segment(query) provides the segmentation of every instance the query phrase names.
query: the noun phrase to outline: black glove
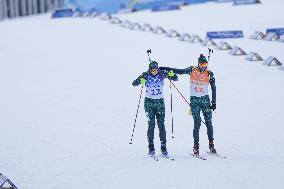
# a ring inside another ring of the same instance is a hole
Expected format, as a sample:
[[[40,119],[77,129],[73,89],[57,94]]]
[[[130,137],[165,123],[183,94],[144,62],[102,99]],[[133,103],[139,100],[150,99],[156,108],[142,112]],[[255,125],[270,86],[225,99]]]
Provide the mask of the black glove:
[[[211,104],[212,104],[210,108],[214,111],[216,108],[216,102],[213,102],[212,100]]]

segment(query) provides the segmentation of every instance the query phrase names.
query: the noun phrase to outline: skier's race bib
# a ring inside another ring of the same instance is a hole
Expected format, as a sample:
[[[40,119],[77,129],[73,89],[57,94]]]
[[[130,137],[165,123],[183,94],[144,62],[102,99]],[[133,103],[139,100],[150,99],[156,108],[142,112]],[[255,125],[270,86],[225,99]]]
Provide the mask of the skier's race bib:
[[[190,92],[191,96],[201,97],[202,96],[208,95],[208,88],[210,76],[209,77],[208,71],[202,72],[199,71],[199,69],[195,68],[192,72],[190,76],[190,82],[191,80],[190,87]]]
[[[163,98],[163,91],[164,79],[160,73],[159,72],[156,76],[148,75],[146,81],[146,97],[148,98],[155,99],[159,99]]]
[[[191,82],[190,88],[190,92],[191,96],[201,97],[202,96],[208,95],[208,84],[199,84]]]

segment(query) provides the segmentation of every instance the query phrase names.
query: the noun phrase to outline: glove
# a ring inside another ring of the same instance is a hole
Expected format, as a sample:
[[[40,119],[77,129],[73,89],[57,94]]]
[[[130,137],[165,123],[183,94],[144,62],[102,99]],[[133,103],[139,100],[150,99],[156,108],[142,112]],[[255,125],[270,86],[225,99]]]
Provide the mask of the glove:
[[[170,77],[174,77],[175,74],[171,69],[168,73],[169,78]]]
[[[140,78],[140,84],[145,85],[146,81],[144,78]]]
[[[191,116],[192,116],[192,111],[190,107],[188,114]]]
[[[216,102],[211,102],[211,104],[212,104],[210,108],[214,111],[216,108]]]

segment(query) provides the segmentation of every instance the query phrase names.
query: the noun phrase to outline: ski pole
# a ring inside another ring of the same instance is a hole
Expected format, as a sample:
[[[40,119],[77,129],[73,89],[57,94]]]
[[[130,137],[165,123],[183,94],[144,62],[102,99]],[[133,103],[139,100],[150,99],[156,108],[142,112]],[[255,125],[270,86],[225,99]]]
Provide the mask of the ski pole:
[[[147,49],[148,58],[150,63],[151,63],[151,59],[149,54],[152,53],[151,49],[149,49],[148,51]]]
[[[132,144],[132,142],[134,134],[136,123],[138,115],[140,104],[141,99],[144,85],[142,85],[142,86],[139,99],[137,110],[135,119],[133,128],[132,133],[131,140],[129,144]]]
[[[174,84],[175,83],[172,83],[171,79],[170,81],[171,83],[175,88],[181,96],[190,107],[191,107],[191,105],[187,100],[182,94],[179,90]],[[205,123],[201,118],[202,123],[204,123],[205,125]]]
[[[171,100],[171,108],[172,122],[172,138],[174,138],[173,132],[174,134],[173,127],[174,129],[173,118],[173,104],[172,91],[172,82],[170,82],[170,86]]]
[[[213,54],[213,49],[208,48],[209,52],[208,61],[208,63],[211,55],[212,52]]]
[[[179,90],[171,80],[170,81],[170,82],[178,92],[188,105],[191,106],[190,104],[187,100]]]

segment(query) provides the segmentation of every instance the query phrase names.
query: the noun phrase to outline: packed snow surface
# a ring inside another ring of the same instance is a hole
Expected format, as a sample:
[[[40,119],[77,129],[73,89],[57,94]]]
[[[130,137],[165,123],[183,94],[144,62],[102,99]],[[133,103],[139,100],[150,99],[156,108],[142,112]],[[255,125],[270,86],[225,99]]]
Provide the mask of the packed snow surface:
[[[8,177],[21,189],[60,189],[93,188],[107,189],[111,188],[138,189],[152,188],[169,189],[183,189],[188,188],[205,189],[209,188],[224,189],[254,188],[263,189],[271,188],[278,189],[283,188],[284,151],[284,129],[283,125],[284,109],[284,72],[275,67],[267,67],[258,62],[246,62],[243,57],[230,56],[227,51],[214,50],[209,65],[216,77],[217,95],[217,109],[213,115],[213,124],[217,151],[228,157],[223,159],[207,155],[208,146],[206,128],[203,124],[200,131],[200,150],[206,161],[191,157],[193,142],[192,134],[193,120],[188,114],[188,106],[173,88],[174,130],[175,138],[171,138],[170,89],[168,80],[165,84],[166,122],[169,154],[176,158],[174,162],[162,159],[158,163],[147,157],[147,122],[142,101],[139,112],[132,145],[129,144],[140,93],[141,86],[135,88],[130,83],[149,67],[146,49],[152,48],[151,59],[158,61],[160,65],[183,68],[196,64],[199,53],[207,54],[207,48],[200,45],[183,42],[147,32],[131,31],[98,19],[82,18],[50,19],[50,14],[42,16],[0,22],[0,131],[0,172]],[[256,41],[248,39],[248,35],[257,30],[264,30],[268,27],[284,27],[284,20],[275,12],[281,12],[284,2],[275,0],[264,0],[261,5],[237,6],[210,3],[185,7],[180,11],[156,13],[144,12],[120,16],[126,19],[154,24],[204,36],[206,31],[214,30],[243,29],[246,35],[244,39],[225,40],[239,45],[245,49],[258,52],[265,57],[272,55],[284,62],[283,43],[278,42]],[[175,84],[184,95],[189,99],[189,77],[183,74]],[[158,155],[160,146],[156,131],[155,147]]]

